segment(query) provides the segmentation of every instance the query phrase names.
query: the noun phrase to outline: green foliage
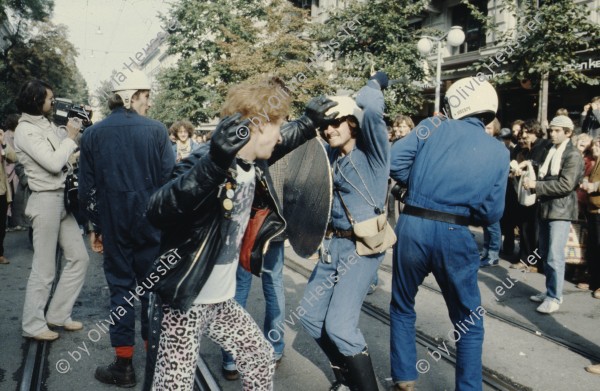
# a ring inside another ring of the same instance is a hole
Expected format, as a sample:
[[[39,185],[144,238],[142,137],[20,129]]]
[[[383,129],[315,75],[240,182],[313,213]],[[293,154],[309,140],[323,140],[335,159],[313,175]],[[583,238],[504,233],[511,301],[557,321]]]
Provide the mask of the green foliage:
[[[12,44],[0,53],[3,61],[0,65],[0,78],[3,82],[0,86],[0,117],[16,111],[14,101],[23,83],[31,78],[38,78],[46,81],[53,86],[55,96],[72,99],[74,103],[86,103],[88,94],[86,83],[76,66],[75,59],[78,53],[74,47],[67,39],[67,27],[63,25],[56,26],[49,22],[39,22],[29,23],[23,20],[20,22],[29,24],[28,34],[21,37],[13,38]]]
[[[181,0],[171,10],[169,18],[174,18],[180,22],[169,38],[170,52],[182,56],[175,67],[163,70],[159,76],[159,89],[150,115],[168,124],[180,119],[188,119],[195,123],[205,122],[217,116],[229,87],[246,79],[256,79],[265,75],[278,75],[293,91],[293,106],[296,115],[312,96],[332,91],[323,71],[318,69],[309,75],[307,65],[312,54],[310,42],[303,38],[308,15],[306,11],[296,8],[287,1],[275,0],[267,4],[263,1],[231,0],[198,2],[194,0]]]
[[[63,25],[56,26],[46,20],[52,13],[55,1],[49,0],[0,0],[0,23],[7,23],[8,15],[12,14],[14,23],[13,30],[8,36],[0,37],[3,41],[0,47],[0,118],[17,111],[14,101],[23,83],[32,78],[43,79],[53,86],[55,96],[68,98],[77,103],[83,103],[87,101],[87,84],[76,67],[75,58],[78,54],[73,46],[67,39],[67,28]]]
[[[598,80],[591,78],[580,72],[569,67],[579,62],[577,51],[599,47],[600,26],[589,21],[590,8],[569,0],[559,0],[546,3],[538,7],[533,1],[525,1],[519,8],[514,1],[506,1],[506,6],[517,20],[516,28],[508,31],[502,36],[499,43],[506,47],[507,58],[503,60],[501,68],[508,71],[505,77],[494,79],[500,83],[513,82],[528,79],[532,81],[534,86],[539,84],[543,74],[549,73],[550,85],[554,87],[564,87],[573,88],[581,84],[598,84]],[[479,69],[488,73],[484,67]]]
[[[393,116],[397,114],[415,114],[422,104],[421,87],[411,81],[423,81],[422,59],[415,48],[419,37],[409,24],[409,20],[422,12],[427,1],[389,0],[379,0],[366,2],[353,2],[346,8],[333,11],[327,23],[315,25],[313,36],[322,44],[328,44],[337,51],[337,57],[331,80],[332,85],[337,89],[348,89],[356,91],[370,75],[372,70],[385,70],[391,79],[399,80],[399,83],[392,85],[385,94],[387,113]],[[349,25],[354,20],[354,30],[350,30]],[[333,59],[333,52],[326,51],[329,57]]]

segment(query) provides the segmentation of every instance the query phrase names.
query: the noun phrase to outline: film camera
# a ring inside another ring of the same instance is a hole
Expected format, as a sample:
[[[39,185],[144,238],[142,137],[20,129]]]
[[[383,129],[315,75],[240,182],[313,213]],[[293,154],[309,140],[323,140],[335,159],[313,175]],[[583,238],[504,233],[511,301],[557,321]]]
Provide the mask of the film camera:
[[[54,121],[57,126],[65,126],[70,118],[79,118],[82,122],[82,126],[80,130],[82,132],[88,127],[92,125],[91,116],[92,118],[92,112],[91,107],[83,104],[79,105],[73,104],[71,100],[63,98],[56,98],[54,108]]]

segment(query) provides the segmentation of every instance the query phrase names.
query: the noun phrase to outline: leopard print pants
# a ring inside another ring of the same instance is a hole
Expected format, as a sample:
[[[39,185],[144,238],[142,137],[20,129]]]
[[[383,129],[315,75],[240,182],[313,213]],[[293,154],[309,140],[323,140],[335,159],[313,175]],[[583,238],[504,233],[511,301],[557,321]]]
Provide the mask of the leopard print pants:
[[[164,317],[162,322],[153,387],[153,391],[192,390],[197,359],[199,352],[201,334],[205,335],[230,353],[235,360],[237,369],[240,373],[244,390],[273,390],[272,380],[275,368],[273,348],[249,314],[233,298],[224,302],[213,304],[194,304],[186,313],[169,307],[163,307]]]

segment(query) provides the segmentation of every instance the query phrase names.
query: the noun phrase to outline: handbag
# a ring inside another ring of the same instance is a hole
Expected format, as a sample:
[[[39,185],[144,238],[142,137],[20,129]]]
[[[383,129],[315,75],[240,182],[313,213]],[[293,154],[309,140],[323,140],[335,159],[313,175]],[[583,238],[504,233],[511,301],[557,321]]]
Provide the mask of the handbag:
[[[570,227],[567,242],[564,252],[565,252],[565,264],[582,265],[586,263],[585,252],[587,238],[587,228],[582,221],[572,221]]]
[[[346,214],[352,226],[352,229],[355,237],[356,251],[358,255],[368,255],[379,254],[385,251],[396,243],[397,239],[393,229],[387,219],[387,212],[384,206],[383,212],[377,216],[358,223],[354,220],[341,195],[339,191],[337,191]],[[389,192],[386,201],[386,206],[389,196]]]
[[[529,179],[536,180],[535,172],[531,163],[528,160],[527,167],[527,173],[520,176],[517,187],[517,191],[518,201],[520,205],[527,206],[531,206],[535,204],[536,200],[536,194],[527,189],[523,188],[523,183],[525,179]]]

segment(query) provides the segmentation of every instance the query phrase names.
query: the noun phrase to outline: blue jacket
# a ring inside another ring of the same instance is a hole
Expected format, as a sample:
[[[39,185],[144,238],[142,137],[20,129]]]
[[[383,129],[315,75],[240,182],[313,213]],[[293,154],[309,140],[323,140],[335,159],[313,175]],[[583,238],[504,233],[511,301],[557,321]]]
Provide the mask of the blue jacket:
[[[131,219],[132,233],[137,229],[143,230],[144,226],[149,226],[147,220],[143,217],[149,197],[169,179],[175,163],[175,159],[166,128],[162,123],[139,115],[132,111],[128,111],[123,108],[116,108],[108,117],[84,131],[81,141],[79,188],[80,205],[88,209],[94,188],[96,192],[97,210],[99,216],[88,216],[94,222],[98,221],[102,230],[110,228],[102,226],[102,222],[112,216],[119,216],[124,220]]]
[[[348,155],[340,157],[340,150],[326,145],[329,158],[332,165],[334,190],[332,212],[332,224],[336,229],[345,230],[351,230],[351,225],[341,204],[337,190],[339,190],[354,220],[360,222],[376,216],[375,207],[383,211],[387,192],[387,183],[390,164],[390,148],[388,140],[387,129],[383,119],[384,103],[383,95],[377,83],[371,80],[368,84],[359,91],[356,100],[357,105],[364,111],[360,132],[357,138],[355,147]],[[369,205],[372,195],[375,205]]]
[[[391,153],[391,164],[390,177],[408,186],[406,203],[415,206],[458,215],[471,216],[476,223],[486,225],[499,221],[503,213],[506,187],[509,169],[509,153],[505,146],[485,133],[484,125],[479,119],[469,118],[462,120],[441,119],[440,117],[432,117],[424,120],[405,137],[394,144]]]

